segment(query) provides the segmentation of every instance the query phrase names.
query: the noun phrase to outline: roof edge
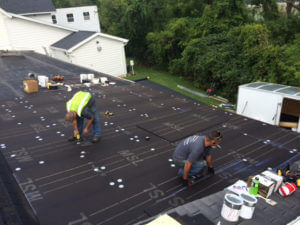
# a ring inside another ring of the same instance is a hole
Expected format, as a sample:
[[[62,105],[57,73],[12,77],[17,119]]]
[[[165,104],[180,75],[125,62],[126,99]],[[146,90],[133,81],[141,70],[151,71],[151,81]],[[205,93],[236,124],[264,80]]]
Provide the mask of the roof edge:
[[[10,18],[12,18],[12,14],[11,16],[10,13],[7,12],[1,8],[0,7],[0,12],[6,16]]]
[[[74,32],[78,32],[78,30],[70,28],[65,27],[58,25],[52,24],[38,20],[32,19],[33,18],[28,18],[28,17],[15,14],[11,13],[10,12],[11,17],[10,18],[14,17],[17,18],[25,20],[36,23],[42,24],[48,26],[54,27],[66,30]]]
[[[23,16],[30,15],[34,15],[49,14],[57,12],[55,11],[49,11],[45,12],[39,12],[25,13],[17,14]]]
[[[104,34],[99,32],[97,33],[96,33],[85,39],[74,46],[67,50],[68,53],[71,53],[78,48],[83,45],[97,36],[98,36],[111,39],[117,41],[122,42],[126,45],[127,44],[129,40],[127,39],[120,38],[115,36]]]

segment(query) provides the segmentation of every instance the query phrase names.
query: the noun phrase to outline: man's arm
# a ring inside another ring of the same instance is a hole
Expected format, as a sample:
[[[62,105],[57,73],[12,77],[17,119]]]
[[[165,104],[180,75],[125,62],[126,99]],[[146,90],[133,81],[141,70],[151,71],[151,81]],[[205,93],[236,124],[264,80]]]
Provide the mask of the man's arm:
[[[74,117],[76,118],[73,119],[72,124],[74,128],[74,136],[77,137],[75,136],[79,135],[78,126],[77,125],[77,121],[76,116],[78,116],[74,113],[75,114]]]
[[[212,158],[211,155],[207,155],[206,158],[206,159],[208,166],[208,173],[212,175],[216,174],[215,173],[212,162]]]
[[[188,179],[188,175],[191,169],[192,163],[187,160],[186,160],[185,164],[184,169],[183,179],[186,180]]]
[[[93,122],[94,118],[92,117],[88,122],[83,132],[83,134],[87,135],[86,134],[88,133],[89,129]]]
[[[207,162],[209,168],[213,168],[212,159],[211,155],[207,155],[205,158]]]

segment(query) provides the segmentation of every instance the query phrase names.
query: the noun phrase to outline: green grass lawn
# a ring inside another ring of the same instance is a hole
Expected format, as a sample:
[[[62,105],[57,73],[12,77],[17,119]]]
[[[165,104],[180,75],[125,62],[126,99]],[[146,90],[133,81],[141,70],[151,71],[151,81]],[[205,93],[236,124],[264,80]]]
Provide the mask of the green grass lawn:
[[[168,88],[187,96],[210,105],[213,105],[218,106],[221,102],[212,99],[201,97],[185,91],[177,87],[177,85],[180,85],[203,94],[205,94],[205,91],[195,88],[191,82],[185,80],[181,77],[177,76],[174,76],[169,73],[165,71],[149,68],[142,66],[135,66],[134,69],[135,75],[129,76],[125,78],[129,80],[134,80],[147,77],[150,77],[150,80],[161,85],[168,87]]]

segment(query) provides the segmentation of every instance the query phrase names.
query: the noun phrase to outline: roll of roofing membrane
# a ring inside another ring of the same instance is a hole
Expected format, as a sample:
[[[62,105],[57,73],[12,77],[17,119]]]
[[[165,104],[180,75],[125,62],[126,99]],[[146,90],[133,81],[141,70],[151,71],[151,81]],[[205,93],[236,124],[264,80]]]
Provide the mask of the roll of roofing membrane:
[[[238,196],[233,194],[226,194],[224,200],[224,201],[221,212],[222,217],[226,220],[230,222],[237,222],[239,218],[241,208],[243,204],[243,200]]]

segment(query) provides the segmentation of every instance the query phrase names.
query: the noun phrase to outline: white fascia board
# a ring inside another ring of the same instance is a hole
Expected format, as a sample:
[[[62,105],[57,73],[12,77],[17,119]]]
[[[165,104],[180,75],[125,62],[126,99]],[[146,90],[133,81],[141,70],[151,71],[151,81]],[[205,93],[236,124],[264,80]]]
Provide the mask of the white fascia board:
[[[102,33],[97,33],[99,36],[110,39],[122,42],[125,44],[127,44],[129,40],[127,39],[122,38],[106,34]]]
[[[67,51],[66,49],[58,48],[53,46],[49,46],[49,48],[60,51],[64,52],[68,52]]]
[[[12,15],[1,8],[0,7],[0,12],[6,16],[10,18],[12,18]]]
[[[36,23],[42,24],[48,26],[59,28],[64,30],[73,31],[71,32],[76,32],[79,30],[68,28],[61,26],[53,24],[52,24],[38,20],[37,20],[23,16],[22,16],[15,14],[11,14],[12,17],[18,18],[24,20],[25,20]]]
[[[18,14],[19,15],[24,16],[31,15],[35,15],[50,14],[57,12],[55,11],[50,11],[48,12],[34,12],[30,13]]]
[[[110,39],[121,42],[125,45],[129,42],[127,41],[129,40],[121,38],[110,35],[105,34],[101,33],[95,33],[95,34],[86,39],[81,42],[80,42],[71,48],[66,52],[70,53],[74,51],[74,50],[88,42],[98,36]]]

